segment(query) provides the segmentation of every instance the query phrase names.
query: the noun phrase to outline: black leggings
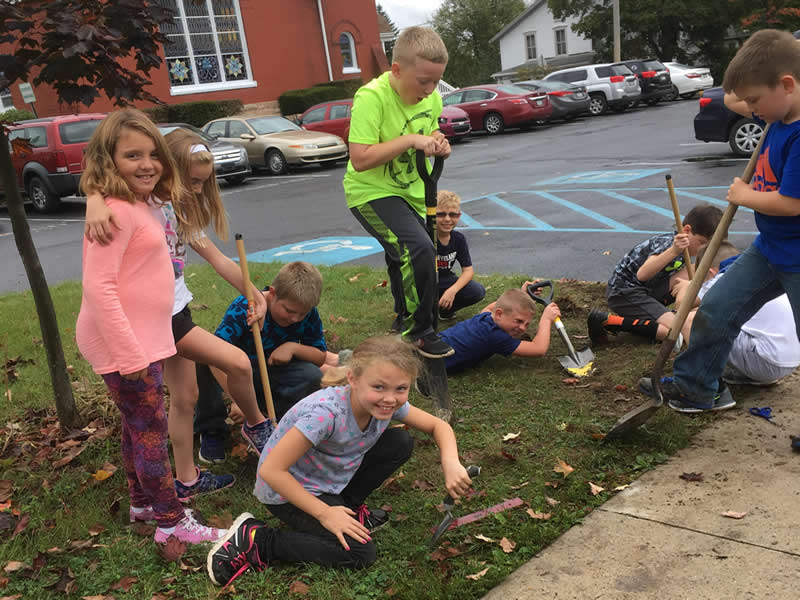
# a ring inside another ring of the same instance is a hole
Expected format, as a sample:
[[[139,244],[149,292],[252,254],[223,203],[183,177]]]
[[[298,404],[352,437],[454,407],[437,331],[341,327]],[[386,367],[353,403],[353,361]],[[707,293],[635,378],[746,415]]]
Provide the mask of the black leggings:
[[[290,503],[275,505],[267,505],[267,509],[292,529],[276,529],[265,527],[258,529],[255,538],[259,553],[265,562],[276,560],[287,562],[304,562],[337,567],[360,568],[369,566],[376,561],[376,548],[373,540],[363,544],[345,535],[350,551],[345,550],[336,536],[323,527],[319,521]],[[316,497],[331,506],[347,506],[354,510],[364,503],[369,494],[410,458],[413,450],[413,438],[402,428],[391,428],[386,430],[375,445],[365,454],[362,463],[350,482],[339,495],[323,494]]]

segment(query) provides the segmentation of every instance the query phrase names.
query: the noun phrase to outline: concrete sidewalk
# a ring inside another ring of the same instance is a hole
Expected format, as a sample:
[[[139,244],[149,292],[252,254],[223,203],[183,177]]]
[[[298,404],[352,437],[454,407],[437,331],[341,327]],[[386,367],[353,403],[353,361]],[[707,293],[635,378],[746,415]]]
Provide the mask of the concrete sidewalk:
[[[740,388],[733,393],[738,407],[720,415],[717,421],[695,437],[690,446],[622,491],[516,571],[484,597],[488,600],[541,599],[664,599],[795,598],[800,572],[800,457],[791,451],[789,434],[800,434],[800,375],[796,373],[772,388]],[[748,413],[752,406],[771,406],[775,425]],[[703,482],[686,482],[679,475],[694,472],[703,474]],[[747,512],[742,519],[733,519],[720,516],[725,511]]]

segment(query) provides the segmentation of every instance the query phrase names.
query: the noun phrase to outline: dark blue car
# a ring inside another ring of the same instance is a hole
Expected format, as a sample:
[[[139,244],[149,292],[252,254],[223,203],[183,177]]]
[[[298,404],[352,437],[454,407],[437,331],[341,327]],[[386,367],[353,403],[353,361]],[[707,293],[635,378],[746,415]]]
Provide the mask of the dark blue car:
[[[755,148],[764,129],[764,122],[759,119],[748,117],[744,117],[728,109],[724,104],[724,91],[720,86],[704,91],[699,101],[700,109],[694,120],[694,127],[696,139],[706,142],[714,141],[719,142],[728,142],[733,152],[739,156],[749,157]]]

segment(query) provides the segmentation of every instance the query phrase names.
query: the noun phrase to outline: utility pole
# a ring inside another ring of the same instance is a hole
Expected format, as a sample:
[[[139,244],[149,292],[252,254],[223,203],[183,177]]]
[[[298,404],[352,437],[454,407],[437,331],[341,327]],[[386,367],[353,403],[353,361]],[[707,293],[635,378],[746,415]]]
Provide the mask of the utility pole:
[[[618,63],[621,59],[620,25],[619,0],[612,0],[613,28],[614,49],[613,50],[613,61]]]

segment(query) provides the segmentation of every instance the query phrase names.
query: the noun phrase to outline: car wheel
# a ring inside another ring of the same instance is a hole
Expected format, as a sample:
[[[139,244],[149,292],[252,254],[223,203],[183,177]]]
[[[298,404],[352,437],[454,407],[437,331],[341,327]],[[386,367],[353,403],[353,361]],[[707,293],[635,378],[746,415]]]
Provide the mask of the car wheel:
[[[729,144],[732,151],[739,156],[746,157],[750,156],[755,149],[763,132],[763,127],[753,120],[748,118],[743,118],[735,124],[731,130],[729,137]]]
[[[234,185],[238,185],[242,183],[247,179],[247,175],[236,175],[238,176],[234,176],[225,178],[225,179],[229,184]]]
[[[664,97],[664,100],[668,102],[674,101],[678,99],[680,95],[678,89],[675,85],[672,85],[672,88],[670,94]]]
[[[271,149],[266,153],[265,160],[267,168],[272,175],[279,175],[287,172],[287,163],[283,154],[278,149]]]
[[[647,105],[653,107],[651,106],[655,106],[660,100],[660,98],[654,98],[652,99],[648,99],[646,102]]]
[[[489,113],[484,118],[484,127],[488,134],[493,135],[502,133],[505,126],[504,121],[501,115],[497,113]]]
[[[589,111],[592,116],[596,116],[602,114],[606,111],[608,107],[607,102],[605,96],[601,93],[594,93],[596,94],[591,94],[589,107]]]
[[[694,98],[697,94],[697,92],[691,92],[689,93],[685,93],[680,95],[681,98],[686,99],[690,99]]]
[[[27,181],[26,191],[35,211],[41,213],[49,213],[55,211],[60,204],[60,197],[49,191],[41,177],[37,176],[33,176]]]

